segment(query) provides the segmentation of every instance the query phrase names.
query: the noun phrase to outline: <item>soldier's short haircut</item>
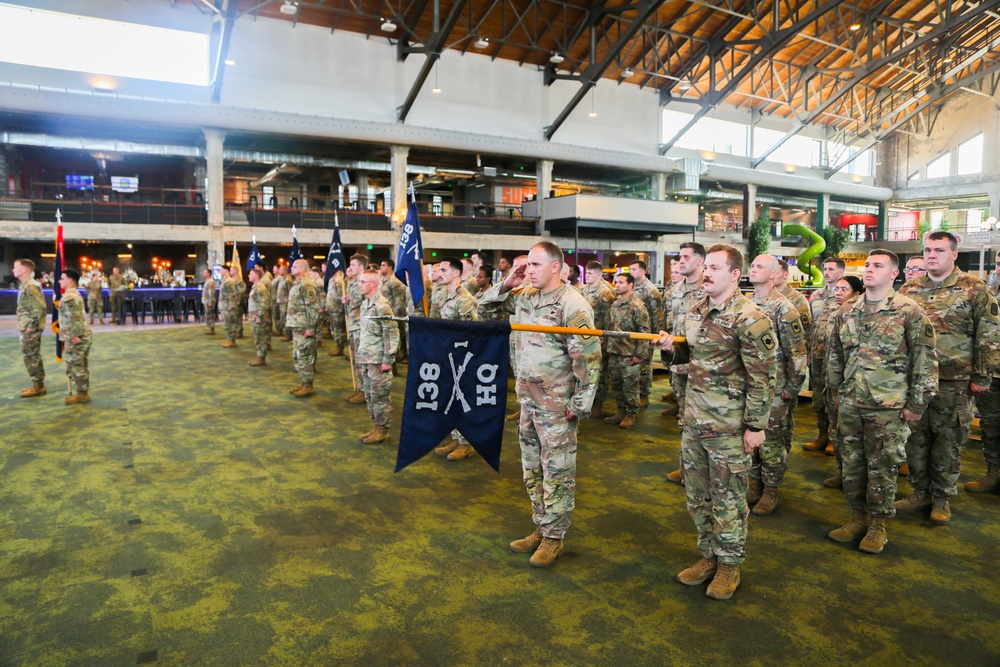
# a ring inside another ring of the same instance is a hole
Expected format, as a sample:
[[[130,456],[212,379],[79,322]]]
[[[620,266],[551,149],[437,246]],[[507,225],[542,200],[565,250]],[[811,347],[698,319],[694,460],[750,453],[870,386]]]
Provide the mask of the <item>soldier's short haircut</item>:
[[[940,230],[931,233],[927,236],[927,240],[948,240],[952,251],[958,251],[958,241],[956,237],[949,232]]]
[[[396,267],[396,264],[394,260],[390,258],[388,258],[381,261],[386,264],[394,271]]]
[[[742,274],[744,271],[744,258],[742,253],[736,248],[727,244],[715,244],[707,249],[706,255],[717,252],[725,253],[727,257],[727,264],[731,270],[739,270]]]
[[[840,281],[844,281],[849,284],[853,292],[857,294],[861,294],[865,292],[865,289],[862,280],[855,276],[849,275],[841,278]]]
[[[899,260],[896,254],[886,249],[876,248],[869,252],[868,257],[877,256],[884,256],[889,258],[890,263],[894,269],[899,269]]]
[[[637,259],[631,262],[630,261],[630,266],[635,265],[640,266],[638,267],[644,271],[647,271],[647,264],[643,261]]]
[[[691,249],[694,253],[698,255],[703,259],[705,259],[707,255],[705,247],[701,244],[697,242],[685,242],[680,245],[680,250],[687,249]]]
[[[28,259],[19,259],[14,262],[23,266],[29,270],[29,271],[34,272],[35,268],[35,264],[32,260]]]
[[[476,251],[471,253],[470,257],[474,258],[478,256],[481,262],[485,262],[485,257],[483,253],[479,251]]]
[[[449,256],[441,259],[442,268],[445,268],[444,264],[445,265],[452,270],[463,271],[463,262],[456,257]]]
[[[461,264],[465,265],[467,264],[471,269],[473,266],[473,262],[468,258],[462,258],[461,260]]]
[[[357,261],[360,265],[364,267],[368,264],[368,256],[363,254],[358,253],[353,255],[349,258],[349,262]]]
[[[495,269],[491,264],[484,263],[480,266],[479,271],[484,272],[490,284],[493,282],[493,277]]]
[[[789,271],[790,266],[788,262],[782,258],[778,258],[777,260],[780,267],[783,272],[787,274]]]
[[[600,262],[596,261],[591,261],[587,263],[586,268],[588,270],[594,270],[603,271],[603,266]]]
[[[554,243],[547,241],[543,241],[532,246],[532,249],[537,248],[543,251],[552,262],[557,262],[561,268],[564,262],[563,253],[561,249]]]
[[[620,277],[624,277],[630,285],[634,285],[635,279],[633,275],[629,273],[620,273],[616,278]]]
[[[377,270],[370,267],[368,267],[362,271],[362,274],[367,274],[375,276],[377,279],[379,276],[379,274]]]
[[[258,275],[258,279],[263,277],[263,271],[259,268],[257,267],[261,266],[259,264],[253,268],[250,273],[252,273]]]
[[[836,265],[840,270],[846,270],[846,265],[844,260],[838,257],[831,257],[824,260],[822,264],[832,263]]]
[[[72,280],[78,284],[81,276],[79,272],[73,269],[68,269],[68,268],[63,271],[64,275]]]

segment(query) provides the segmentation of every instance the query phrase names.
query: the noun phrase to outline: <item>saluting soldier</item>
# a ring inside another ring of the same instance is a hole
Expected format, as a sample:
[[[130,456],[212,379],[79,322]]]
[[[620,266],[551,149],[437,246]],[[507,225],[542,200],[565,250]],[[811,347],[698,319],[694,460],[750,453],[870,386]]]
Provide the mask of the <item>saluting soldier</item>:
[[[296,259],[292,266],[294,282],[289,291],[284,328],[292,334],[294,367],[300,379],[300,385],[289,390],[294,397],[302,398],[315,395],[314,380],[316,357],[316,343],[319,303],[316,287],[309,275],[309,264],[303,259]]]
[[[648,354],[649,341],[624,338],[613,338],[607,342],[608,366],[618,409],[618,414],[604,419],[605,423],[616,424],[623,429],[630,429],[634,424],[634,419],[639,410],[640,382],[640,373],[642,361]],[[611,305],[608,317],[610,330],[647,333],[649,329],[649,315],[647,309],[633,292],[634,276],[622,273],[615,278],[615,291],[617,298]]]
[[[89,373],[88,360],[92,339],[90,330],[87,326],[84,300],[79,292],[78,285],[80,274],[72,269],[66,269],[59,280],[63,293],[58,309],[59,315],[59,336],[63,344],[63,360],[66,364],[66,371],[76,393],[66,397],[65,404],[81,404],[90,402],[89,391]]]
[[[33,386],[20,392],[22,398],[46,395],[47,391],[44,384],[45,376],[44,366],[40,351],[41,341],[46,315],[46,303],[41,286],[34,278],[35,263],[27,258],[14,261],[13,273],[19,282],[19,288],[16,313],[21,349],[25,366]]]

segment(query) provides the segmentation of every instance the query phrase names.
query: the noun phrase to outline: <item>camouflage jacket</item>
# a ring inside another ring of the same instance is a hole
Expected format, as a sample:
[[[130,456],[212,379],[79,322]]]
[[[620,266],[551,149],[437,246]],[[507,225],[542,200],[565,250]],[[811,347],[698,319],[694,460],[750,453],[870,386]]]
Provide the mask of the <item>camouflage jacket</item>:
[[[939,377],[942,382],[971,382],[981,385],[989,385],[1000,361],[1000,313],[996,299],[985,282],[956,268],[943,282],[935,283],[927,273],[905,284],[899,290],[921,306],[933,324],[937,338]]]
[[[202,303],[207,307],[214,307],[217,303],[217,297],[215,281],[210,277],[205,280],[202,293]]]
[[[407,313],[407,290],[405,285],[394,275],[390,274],[387,278],[380,278],[380,286],[379,291],[389,302],[395,316],[400,317],[405,317]]]
[[[798,312],[805,335],[805,339],[807,346],[811,335],[813,323],[809,300],[799,291],[787,284],[778,291],[791,302]]]
[[[345,307],[340,298],[347,293],[347,287],[346,278],[342,272],[338,272],[330,280],[328,284],[328,289],[326,297],[326,305],[328,312],[345,314]]]
[[[88,298],[92,298],[101,299],[103,288],[99,277],[92,277],[87,286],[87,290]]]
[[[602,279],[598,286],[585,285],[581,292],[592,308],[594,313],[594,326],[598,329],[609,329],[608,320],[611,304],[615,302],[617,298],[614,291],[608,282]]]
[[[345,310],[347,318],[347,329],[349,334],[353,333],[357,335],[362,326],[361,319],[361,315],[362,303],[365,299],[361,292],[357,277],[347,281],[347,294],[349,298],[349,303],[345,305]]]
[[[685,331],[685,318],[688,312],[705,297],[703,286],[703,280],[699,279],[696,283],[690,284],[685,280],[681,280],[664,293],[664,330],[674,335],[683,336]],[[674,347],[673,359],[670,367],[670,371],[685,376],[688,372],[688,363],[690,356],[690,349],[686,346]]]
[[[399,344],[399,328],[396,322],[389,319],[374,319],[375,316],[389,317],[393,316],[391,305],[381,294],[375,294],[373,298],[364,300],[361,305],[360,312],[360,334],[356,359],[356,363],[363,364],[392,364],[395,360],[395,354]]]
[[[477,289],[475,273],[467,278],[460,281],[460,285],[466,288],[466,290],[471,294],[478,290]]]
[[[275,298],[276,303],[280,305],[288,303],[290,290],[292,285],[292,277],[283,275],[278,278],[277,282]]]
[[[440,313],[441,301],[447,296],[447,288],[439,283],[435,283],[429,301],[429,317],[434,318],[441,318]]]
[[[84,338],[90,335],[90,331],[86,324],[85,307],[84,300],[77,289],[71,289],[62,295],[58,309],[59,315],[59,338],[63,341],[69,341],[74,337]]]
[[[649,328],[649,316],[647,310],[641,301],[633,294],[626,299],[619,296],[610,307],[608,328],[613,331],[646,332]],[[643,358],[649,353],[650,341],[625,338],[610,338],[607,342],[607,352],[612,355],[633,356]]]
[[[288,296],[288,302],[285,327],[291,329],[313,330],[317,328],[319,312],[319,300],[316,285],[309,276],[304,276],[300,279],[297,279],[290,289]]]
[[[439,304],[438,315],[440,319],[464,321],[479,321],[478,310],[478,305],[474,297],[460,284],[454,293],[449,293],[446,287],[443,291],[444,295]]]
[[[270,316],[273,303],[272,305],[270,291],[261,279],[251,289],[248,299],[248,318],[253,323],[260,324],[271,320]]]
[[[809,301],[812,324],[807,342],[809,350],[810,361],[819,361],[825,359],[826,350],[816,336],[817,332],[824,331],[839,308],[835,299],[835,285],[829,284],[813,292]]]
[[[804,332],[797,309],[777,290],[772,289],[767,296],[760,300],[754,295],[750,299],[768,315],[778,339],[778,345],[775,351],[776,369],[776,392],[784,392],[793,397],[797,395],[805,379],[807,364],[807,351]]]
[[[906,409],[921,415],[938,388],[938,355],[936,349],[936,335],[931,320],[913,300],[890,289],[885,298],[871,309],[872,305],[863,296],[843,305],[834,318],[827,357],[827,386],[835,389],[839,399],[863,407],[887,409]]]
[[[29,278],[20,285],[18,295],[16,312],[17,316],[18,331],[23,333],[28,328],[38,331],[44,328],[46,316],[46,301],[40,285],[34,278]]]
[[[124,276],[120,275],[116,275],[112,273],[108,278],[108,284],[110,292],[113,294],[117,292],[120,293],[125,291],[126,284]]]
[[[691,352],[683,424],[703,437],[736,436],[742,434],[747,426],[764,430],[768,424],[770,408],[775,389],[776,364],[775,360],[776,336],[767,315],[749,299],[737,291],[716,307],[707,296],[694,306],[685,319],[685,333]]]
[[[269,286],[271,297],[272,303],[277,304],[277,294],[282,282],[284,281],[284,277],[280,275],[275,277],[274,277]]]
[[[219,309],[224,312],[235,309],[238,304],[239,295],[238,291],[237,282],[231,277],[225,277],[220,286],[218,303]]]
[[[322,312],[327,312],[327,295],[323,285],[322,276],[318,281],[314,279],[312,281],[315,287],[317,295],[318,308]]]
[[[246,282],[242,279],[236,280],[237,294],[237,306],[241,307],[243,298],[247,296],[248,292],[247,293]]]
[[[652,282],[646,278],[640,285],[637,281],[634,286],[634,295],[641,300],[648,310],[650,320],[649,327],[650,325],[649,333],[658,333],[663,327],[662,297],[660,293]]]
[[[516,392],[520,403],[552,412],[569,411],[581,418],[589,416],[600,375],[601,357],[599,337],[528,332],[522,331],[515,336],[517,364]],[[560,285],[545,294],[530,288],[503,291],[503,284],[495,284],[484,296],[480,304],[490,309],[506,312],[512,322],[582,328],[593,328],[593,311],[580,293],[567,285]]]

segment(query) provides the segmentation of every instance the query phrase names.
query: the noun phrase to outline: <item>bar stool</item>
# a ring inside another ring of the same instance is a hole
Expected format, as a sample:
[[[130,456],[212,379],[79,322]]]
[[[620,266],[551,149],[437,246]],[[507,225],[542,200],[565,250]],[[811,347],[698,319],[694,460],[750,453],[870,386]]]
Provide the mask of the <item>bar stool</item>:
[[[155,307],[154,302],[151,298],[143,297],[140,302],[139,309],[139,315],[141,318],[141,322],[144,326],[147,312],[148,312],[151,318],[155,323],[156,319]]]
[[[126,296],[124,300],[122,317],[124,322],[124,318],[131,314],[133,325],[138,325],[139,321],[139,312],[135,297],[131,296]]]
[[[196,323],[202,320],[201,306],[202,305],[199,297],[188,297],[184,303],[184,321],[187,321],[189,311]]]

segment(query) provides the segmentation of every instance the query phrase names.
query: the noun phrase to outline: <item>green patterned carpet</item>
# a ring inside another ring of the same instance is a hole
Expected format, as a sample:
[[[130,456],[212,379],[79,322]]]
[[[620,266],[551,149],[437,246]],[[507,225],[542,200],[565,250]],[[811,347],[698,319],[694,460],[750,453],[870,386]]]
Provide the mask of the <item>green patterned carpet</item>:
[[[577,510],[564,557],[550,569],[534,570],[505,544],[531,531],[529,507],[520,479],[515,425],[508,424],[500,476],[477,457],[454,463],[433,456],[393,475],[403,379],[394,380],[395,421],[392,445],[364,446],[355,437],[368,428],[365,409],[342,401],[351,386],[346,361],[320,354],[316,398],[302,401],[285,393],[295,383],[288,344],[276,341],[269,368],[250,369],[251,340],[225,351],[196,327],[96,334],[91,357],[93,402],[87,406],[63,406],[64,369],[47,359],[50,395],[36,400],[14,398],[28,384],[15,338],[0,342],[0,665],[718,665],[869,664],[887,665],[1000,664],[999,496],[959,494],[951,527],[934,527],[924,518],[909,515],[889,523],[890,543],[880,557],[828,541],[825,533],[847,520],[840,493],[819,485],[832,469],[832,458],[800,451],[814,424],[809,404],[799,407],[799,428],[782,505],[772,517],[753,517],[742,586],[730,602],[716,602],[674,580],[675,574],[698,558],[681,488],[662,481],[677,455],[678,428],[653,405],[629,434],[602,423],[583,423],[579,460]],[[972,446],[965,451],[963,481],[983,473],[981,454]],[[657,377],[655,397],[665,389],[664,377]]]

